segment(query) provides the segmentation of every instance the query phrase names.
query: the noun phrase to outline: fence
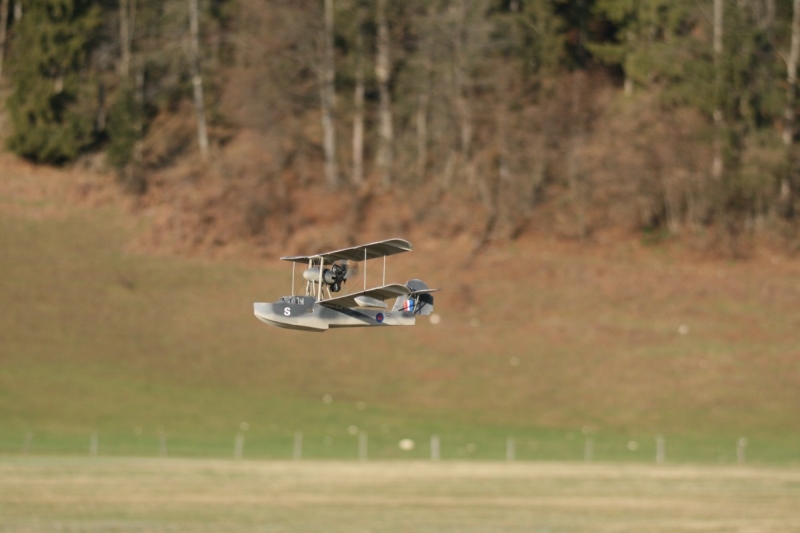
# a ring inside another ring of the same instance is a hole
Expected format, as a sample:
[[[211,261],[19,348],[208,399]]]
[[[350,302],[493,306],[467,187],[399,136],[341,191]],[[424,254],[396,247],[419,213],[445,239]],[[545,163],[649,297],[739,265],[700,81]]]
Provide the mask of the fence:
[[[541,436],[505,436],[479,435],[476,439],[463,434],[446,435],[434,434],[399,438],[389,435],[369,435],[366,431],[349,432],[345,435],[306,434],[298,430],[289,435],[248,434],[246,430],[239,430],[227,439],[223,436],[202,439],[190,436],[170,435],[163,428],[153,435],[140,435],[133,441],[118,434],[58,435],[51,432],[28,431],[18,437],[15,446],[10,435],[0,436],[0,453],[9,454],[85,455],[95,456],[226,457],[237,459],[354,459],[364,462],[377,459],[460,460],[534,461],[539,460],[584,461],[621,461],[652,462],[656,464],[689,462],[748,463],[796,463],[800,458],[800,445],[796,450],[793,444],[754,440],[757,444],[751,454],[749,439],[744,437],[703,439],[679,436],[672,440],[661,434],[648,437],[628,437],[590,433],[568,432],[559,438],[545,438]]]

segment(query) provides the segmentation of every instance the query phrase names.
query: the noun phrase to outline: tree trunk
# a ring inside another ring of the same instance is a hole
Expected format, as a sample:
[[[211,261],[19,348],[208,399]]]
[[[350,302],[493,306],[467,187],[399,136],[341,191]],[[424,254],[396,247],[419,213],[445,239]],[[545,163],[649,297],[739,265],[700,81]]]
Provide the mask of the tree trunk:
[[[769,42],[770,46],[774,46],[773,39],[775,31],[775,0],[766,0],[766,4],[764,7],[764,16],[761,22],[767,33],[767,38]]]
[[[427,119],[429,96],[428,91],[423,91],[419,96],[416,117],[417,150],[416,175],[417,182],[422,183],[425,181],[427,162],[427,148],[428,138]]]
[[[102,80],[98,80],[97,88],[98,104],[96,120],[96,128],[98,132],[105,132],[107,120],[106,99],[106,88],[104,83]]]
[[[133,67],[134,75],[133,86],[136,111],[133,116],[133,130],[135,134],[135,139],[133,147],[133,156],[132,161],[128,163],[122,171],[123,175],[124,185],[129,192],[136,194],[145,194],[148,185],[146,178],[142,171],[143,157],[143,148],[144,124],[143,120],[144,112],[144,71],[143,62],[136,61]]]
[[[584,167],[583,154],[586,143],[587,132],[586,113],[584,102],[585,73],[584,68],[587,61],[585,50],[587,40],[586,31],[586,15],[585,11],[586,1],[578,0],[578,12],[582,14],[578,24],[578,45],[577,50],[579,63],[579,67],[573,70],[571,82],[572,98],[572,131],[567,150],[567,172],[570,191],[575,210],[578,236],[581,241],[585,240],[589,235],[589,224],[587,218],[587,205],[589,201],[589,187]]]
[[[360,16],[359,17],[356,41],[356,53],[354,102],[353,137],[353,158],[352,181],[353,185],[360,186],[363,182],[363,172],[364,122],[364,111],[365,89],[363,55],[363,40]]]
[[[482,250],[490,241],[499,217],[500,191],[504,184],[508,185],[512,180],[511,172],[508,160],[508,119],[505,104],[498,103],[496,150],[497,175],[490,184],[484,176],[476,177],[478,190],[486,212],[486,219],[481,233],[472,251],[474,255]]]
[[[786,155],[788,162],[786,173],[781,181],[780,192],[780,205],[784,216],[791,216],[793,203],[792,178],[794,171],[793,151],[795,127],[795,110],[797,87],[797,65],[800,54],[800,0],[793,0],[793,15],[792,19],[790,52],[787,61],[787,84],[786,103],[784,111],[784,125],[782,140],[786,150]]]
[[[469,185],[474,184],[474,173],[471,166],[471,148],[473,132],[471,108],[468,95],[467,78],[467,66],[466,35],[468,31],[466,17],[466,0],[457,0],[457,28],[454,46],[455,59],[454,64],[454,85],[456,112],[459,124],[459,137],[462,163]]]
[[[416,115],[417,152],[416,177],[417,183],[423,183],[425,179],[428,155],[428,110],[430,98],[431,86],[432,61],[431,57],[433,53],[433,28],[427,28],[420,52],[422,56],[421,81],[419,87],[418,105]],[[433,22],[435,15],[435,6],[431,2],[427,9],[427,22]]]
[[[711,175],[713,180],[717,183],[721,181],[724,170],[722,151],[723,151],[724,117],[721,106],[722,94],[722,73],[723,35],[724,5],[723,0],[714,0],[713,5],[713,57],[715,73],[715,107],[713,112],[714,130],[714,138],[712,148],[712,160]]]
[[[767,30],[768,37],[771,43],[773,35],[775,19],[776,15],[776,0],[766,0],[766,6],[765,23]]]
[[[375,71],[379,87],[380,104],[379,109],[379,128],[380,142],[378,152],[378,164],[381,175],[381,184],[385,187],[390,187],[392,179],[392,152],[393,132],[391,108],[391,98],[389,89],[390,65],[389,49],[390,43],[386,10],[387,0],[377,0],[376,16],[378,29],[377,42],[377,54]]]
[[[190,30],[191,39],[190,48],[190,60],[197,125],[198,142],[201,156],[203,160],[207,160],[208,156],[208,138],[207,134],[204,107],[204,98],[202,80],[200,73],[199,26],[198,0],[189,0]]]
[[[131,48],[132,20],[130,15],[131,11],[134,7],[130,7],[129,0],[120,0],[119,7],[119,22],[120,60],[118,66],[118,71],[122,86],[126,88],[129,82],[131,59]],[[105,87],[101,80],[98,86],[99,105],[97,123],[97,127],[98,131],[104,131],[106,122],[105,99]],[[134,6],[136,0],[132,0]]]
[[[136,25],[137,7],[137,0],[129,0],[129,20],[128,24],[129,32],[128,30],[129,43],[128,47],[132,55],[133,51],[133,47],[135,32]]]
[[[585,143],[585,128],[583,116],[583,83],[584,73],[579,70],[575,70],[572,75],[572,100],[573,128],[567,152],[567,174],[571,197],[575,208],[576,219],[578,227],[578,236],[581,241],[585,240],[589,234],[586,208],[587,200],[587,194],[582,157],[583,148]]]
[[[119,74],[123,81],[123,83],[127,83],[130,71],[131,53],[131,41],[130,36],[131,32],[129,12],[129,4],[128,0],[120,0],[119,8],[120,24],[120,44],[121,54],[119,68]]]
[[[2,0],[0,3],[0,83],[2,83],[3,64],[8,22],[9,0]]]
[[[332,189],[338,188],[338,168],[336,155],[335,126],[334,114],[335,110],[335,77],[333,39],[334,9],[334,0],[324,0],[324,20],[321,62],[319,70],[320,82],[321,109],[323,132],[323,146],[325,161],[325,175],[328,186]]]

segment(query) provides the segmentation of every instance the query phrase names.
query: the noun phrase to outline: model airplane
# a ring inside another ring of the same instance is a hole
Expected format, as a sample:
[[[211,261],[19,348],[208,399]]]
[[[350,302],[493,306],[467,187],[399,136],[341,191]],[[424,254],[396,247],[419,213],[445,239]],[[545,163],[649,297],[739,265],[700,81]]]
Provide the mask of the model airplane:
[[[401,239],[390,239],[372,243],[315,255],[283,257],[279,258],[293,263],[291,296],[282,296],[276,303],[254,303],[254,314],[260,321],[276,327],[320,332],[339,327],[394,326],[414,325],[417,315],[430,315],[433,309],[433,293],[441,289],[430,289],[423,281],[415,279],[403,284],[386,284],[386,256],[411,251],[412,247],[408,241]],[[367,288],[366,271],[364,267],[363,290],[338,296],[331,295],[341,291],[344,284],[356,271],[356,263],[377,258],[383,258],[383,281],[381,287]],[[302,275],[305,282],[305,291],[303,295],[295,295],[295,267],[298,263],[308,265]],[[385,300],[396,298],[393,307],[389,310]]]

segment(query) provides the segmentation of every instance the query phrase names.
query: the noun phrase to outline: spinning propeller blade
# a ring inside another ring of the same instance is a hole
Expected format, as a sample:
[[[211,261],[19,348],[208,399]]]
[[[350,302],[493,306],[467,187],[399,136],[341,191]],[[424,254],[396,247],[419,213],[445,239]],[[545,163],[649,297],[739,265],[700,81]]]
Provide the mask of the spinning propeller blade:
[[[351,263],[346,260],[345,265],[346,270],[344,280],[352,279],[358,276],[359,272],[359,263]]]

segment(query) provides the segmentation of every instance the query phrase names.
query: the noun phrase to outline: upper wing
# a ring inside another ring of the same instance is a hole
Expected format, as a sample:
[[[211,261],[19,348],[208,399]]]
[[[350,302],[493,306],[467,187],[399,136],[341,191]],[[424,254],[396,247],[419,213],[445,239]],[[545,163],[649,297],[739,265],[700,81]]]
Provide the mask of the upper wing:
[[[360,296],[364,296],[382,301],[400,296],[408,296],[411,292],[406,286],[399,284],[391,284],[332,298],[318,302],[320,305],[324,305],[329,307],[336,306],[351,308],[360,306],[355,299]]]
[[[412,245],[404,239],[395,238],[329,252],[304,256],[287,256],[279,258],[282,260],[301,263],[306,263],[312,259],[323,259],[326,263],[339,260],[362,261],[366,259],[372,259],[396,254],[406,252],[412,250]]]

